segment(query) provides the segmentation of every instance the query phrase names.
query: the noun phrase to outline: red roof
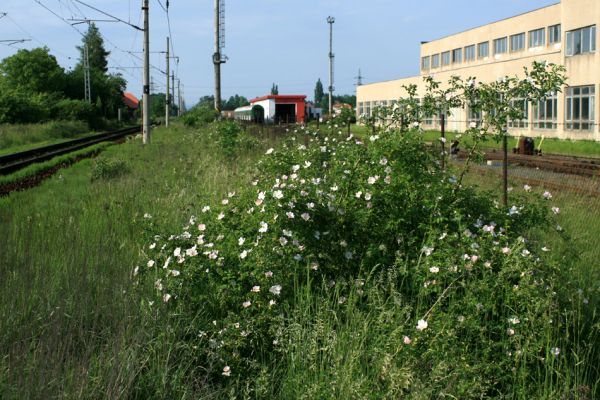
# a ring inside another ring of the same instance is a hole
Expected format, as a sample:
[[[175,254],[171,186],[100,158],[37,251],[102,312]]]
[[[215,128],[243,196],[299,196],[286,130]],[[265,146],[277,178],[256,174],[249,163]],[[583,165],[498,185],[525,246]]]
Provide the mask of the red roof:
[[[290,101],[292,102],[303,101],[305,100],[307,96],[305,95],[267,95],[250,100],[250,103],[253,103],[269,99],[273,99],[277,101]]]
[[[138,109],[139,107],[139,99],[136,98],[132,93],[126,92],[123,95],[123,100],[125,105],[129,108],[134,109]]]

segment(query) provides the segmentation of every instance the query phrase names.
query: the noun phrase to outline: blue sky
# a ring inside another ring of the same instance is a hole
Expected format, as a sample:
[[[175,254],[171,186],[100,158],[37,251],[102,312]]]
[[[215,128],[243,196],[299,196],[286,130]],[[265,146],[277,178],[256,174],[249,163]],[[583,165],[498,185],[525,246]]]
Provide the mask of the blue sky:
[[[335,0],[226,0],[226,54],[230,59],[223,67],[223,98],[238,94],[250,97],[268,94],[272,84],[277,83],[281,94],[305,94],[312,98],[316,80],[320,77],[327,88],[328,74],[328,33],[327,16],[334,16],[335,85],[337,94],[354,94],[355,78],[361,68],[365,83],[391,79],[419,74],[419,43],[555,3],[556,0]],[[65,20],[86,17],[100,19],[107,18],[73,0],[37,0],[64,19],[63,21],[33,0],[1,0],[0,11],[9,14],[0,20],[0,39],[31,39],[31,41],[10,47],[0,44],[0,59],[11,55],[20,49],[47,45],[63,67],[68,68],[76,63],[81,36]],[[170,17],[175,53],[180,59],[178,70],[187,104],[192,105],[201,96],[213,93],[213,0],[170,0]],[[138,95],[142,92],[142,71],[133,67],[141,67],[141,61],[125,51],[142,52],[142,33],[124,24],[99,22],[98,26],[105,38],[107,50],[111,51],[109,62],[113,72],[121,72],[129,83],[128,90]],[[141,0],[81,0],[135,25],[141,25]],[[157,0],[150,0],[151,51],[163,51],[168,33],[167,19]],[[155,69],[152,73],[156,91],[164,91],[164,77]],[[164,54],[153,54],[150,61],[159,69],[165,69]],[[78,24],[77,29],[84,30],[84,26]],[[166,0],[159,0],[165,6]]]

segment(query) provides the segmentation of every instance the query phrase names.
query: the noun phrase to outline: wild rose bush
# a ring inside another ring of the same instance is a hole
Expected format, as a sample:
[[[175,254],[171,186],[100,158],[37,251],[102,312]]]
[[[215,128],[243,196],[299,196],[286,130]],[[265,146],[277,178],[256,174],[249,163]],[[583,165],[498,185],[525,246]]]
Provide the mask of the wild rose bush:
[[[435,376],[430,388],[449,388],[447,392],[467,396],[498,394],[513,382],[515,366],[524,365],[534,372],[555,344],[539,326],[560,324],[559,300],[553,288],[559,277],[556,269],[540,257],[540,246],[523,238],[528,229],[549,222],[547,199],[531,202],[520,199],[507,211],[490,196],[461,186],[455,177],[441,170],[416,130],[402,133],[387,131],[371,137],[365,142],[338,132],[318,133],[302,131],[306,138],[291,138],[280,150],[269,149],[258,166],[257,180],[224,195],[220,204],[198,205],[198,212],[178,234],[153,233],[147,251],[149,259],[133,272],[140,284],[153,285],[156,297],[150,300],[151,308],[164,308],[178,348],[177,356],[197,366],[191,375],[196,382],[227,385],[232,380],[247,386],[261,373],[277,368],[275,361],[285,348],[298,290],[309,287],[316,299],[326,294],[314,282],[323,282],[325,287],[337,287],[342,296],[361,284],[359,306],[368,307],[370,296],[394,293],[404,311],[402,320],[394,320],[406,351],[393,353],[393,363],[400,367],[413,366],[416,375]],[[443,375],[435,366],[441,358],[457,372]],[[396,396],[411,390],[399,388]]]

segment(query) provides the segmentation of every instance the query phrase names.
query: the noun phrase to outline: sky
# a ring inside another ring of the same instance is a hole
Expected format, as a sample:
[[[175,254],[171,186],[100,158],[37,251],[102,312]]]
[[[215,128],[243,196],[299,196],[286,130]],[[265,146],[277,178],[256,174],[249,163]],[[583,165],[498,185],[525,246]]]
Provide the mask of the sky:
[[[280,94],[305,94],[312,100],[316,81],[320,78],[326,90],[328,84],[329,27],[326,20],[328,16],[334,16],[335,94],[354,94],[359,68],[366,83],[419,75],[419,45],[421,41],[428,41],[555,3],[557,0],[259,0],[225,0],[226,36],[224,53],[229,59],[222,67],[222,95],[224,99],[236,94],[251,98],[269,94],[273,83],[278,85]],[[142,91],[142,67],[143,33],[128,25],[143,26],[141,0],[11,0],[1,0],[0,13],[8,14],[0,20],[0,40],[25,39],[29,41],[9,46],[0,42],[0,59],[13,55],[20,49],[46,46],[66,71],[78,62],[81,33],[87,29],[85,24],[70,25],[84,18],[106,20],[110,18],[81,3],[84,3],[118,18],[125,22],[97,22],[107,50],[111,52],[109,60],[110,73],[121,73],[128,82],[128,90],[140,98]],[[214,0],[169,0],[169,19],[163,8],[168,0],[150,0],[151,53],[152,77],[154,92],[165,92],[165,55],[166,37],[171,35],[174,54],[180,61],[170,63],[181,83],[187,106],[193,105],[200,97],[214,93],[214,68],[211,60],[214,49]]]

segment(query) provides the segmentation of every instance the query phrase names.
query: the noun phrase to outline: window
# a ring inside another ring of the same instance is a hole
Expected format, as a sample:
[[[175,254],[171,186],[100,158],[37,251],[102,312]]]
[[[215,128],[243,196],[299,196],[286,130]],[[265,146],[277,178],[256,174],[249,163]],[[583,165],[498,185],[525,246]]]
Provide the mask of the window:
[[[434,54],[436,55],[431,56],[431,67],[434,68],[438,68],[440,65],[440,55],[438,54]]]
[[[529,113],[528,102],[523,99],[519,99],[511,101],[511,105],[521,111],[521,116],[519,119],[511,120],[507,123],[510,128],[527,128],[529,123]]]
[[[471,45],[464,48],[465,57],[465,61],[471,61],[475,60],[475,45]]]
[[[460,49],[454,49],[452,52],[452,62],[455,63],[461,63],[462,61],[462,48],[458,48]]]
[[[489,55],[489,42],[483,42],[478,44],[478,58],[482,58],[490,56]]]
[[[539,129],[557,129],[557,97],[556,93],[551,93],[545,100],[541,100],[537,102],[534,106],[533,111],[533,118],[534,128]]]
[[[428,56],[424,57],[422,57],[422,66],[421,64],[422,70],[426,70],[430,69],[430,57]]]
[[[368,117],[372,116],[371,115],[371,103],[369,102],[365,102],[365,107],[364,114]]]
[[[511,41],[511,49],[510,47],[511,52],[519,51],[524,49],[525,47],[525,33],[521,33],[519,34],[513,35],[510,37]]]
[[[566,33],[567,51],[566,55],[570,56],[587,53],[595,52],[596,48],[596,25],[591,26],[571,31]]]
[[[477,110],[471,107],[468,108],[468,113],[467,118],[468,128],[479,127],[481,126],[482,118],[482,114],[480,110]]]
[[[558,25],[554,25],[549,27],[548,29],[549,35],[549,44],[560,43],[561,41],[561,26],[559,23]]]
[[[545,44],[545,28],[541,28],[539,29],[530,31],[529,34],[529,47],[535,47],[544,46]]]
[[[575,130],[593,130],[595,118],[595,86],[581,86],[579,87],[568,87],[566,94],[566,129]]]
[[[446,51],[441,54],[442,60],[442,65],[445,66],[450,64],[450,51]]]
[[[495,39],[494,42],[494,54],[499,54],[506,53],[507,51],[507,38],[505,37],[503,38]]]
[[[363,102],[359,102],[358,105],[358,115],[361,116],[363,115],[364,111],[364,104]]]

